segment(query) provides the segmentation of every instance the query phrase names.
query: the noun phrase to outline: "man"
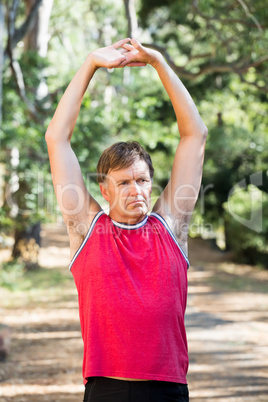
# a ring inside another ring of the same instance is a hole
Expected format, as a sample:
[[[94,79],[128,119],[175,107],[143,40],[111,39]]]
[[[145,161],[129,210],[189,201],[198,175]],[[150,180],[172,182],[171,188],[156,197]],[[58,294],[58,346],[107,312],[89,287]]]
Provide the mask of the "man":
[[[58,201],[69,232],[71,256],[70,266],[78,291],[81,328],[84,345],[83,375],[86,386],[84,401],[148,402],[167,401],[189,401],[186,377],[188,365],[187,344],[184,325],[187,291],[187,235],[190,218],[199,193],[207,130],[189,93],[159,52],[144,47],[134,39],[126,38],[110,46],[91,52],[70,83],[61,100],[46,133],[53,183]],[[105,214],[101,207],[86,189],[77,159],[71,147],[70,142],[83,97],[91,78],[100,67],[117,68],[143,66],[148,64],[155,68],[171,100],[177,118],[180,140],[175,156],[169,183],[161,194],[149,215],[153,172],[150,156],[137,142],[117,143],[104,151],[98,164],[98,179],[102,195],[110,204],[109,216]]]

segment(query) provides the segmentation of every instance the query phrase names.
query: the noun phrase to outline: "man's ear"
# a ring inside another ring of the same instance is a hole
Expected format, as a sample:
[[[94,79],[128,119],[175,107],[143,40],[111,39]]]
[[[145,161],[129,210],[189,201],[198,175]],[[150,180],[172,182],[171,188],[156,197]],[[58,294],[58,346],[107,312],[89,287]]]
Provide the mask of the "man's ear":
[[[109,202],[110,200],[109,192],[107,188],[107,183],[99,183],[101,193],[105,200]]]

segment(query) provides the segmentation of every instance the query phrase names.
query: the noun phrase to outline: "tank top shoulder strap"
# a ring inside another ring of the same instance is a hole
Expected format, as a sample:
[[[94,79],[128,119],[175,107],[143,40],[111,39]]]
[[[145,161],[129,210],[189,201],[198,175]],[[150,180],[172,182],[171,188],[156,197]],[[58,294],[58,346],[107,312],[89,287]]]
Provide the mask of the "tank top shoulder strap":
[[[150,216],[155,218],[162,224],[173,240],[178,247],[182,255],[186,261],[187,263],[187,267],[188,269],[190,265],[189,260],[187,256],[178,242],[175,235],[166,221],[162,216],[155,212],[151,212]]]
[[[73,264],[79,254],[87,242],[91,234],[99,219],[102,215],[106,215],[104,211],[102,210],[100,210],[95,216],[92,221],[88,231],[83,241],[78,249],[74,255],[69,265],[69,269],[71,270]]]

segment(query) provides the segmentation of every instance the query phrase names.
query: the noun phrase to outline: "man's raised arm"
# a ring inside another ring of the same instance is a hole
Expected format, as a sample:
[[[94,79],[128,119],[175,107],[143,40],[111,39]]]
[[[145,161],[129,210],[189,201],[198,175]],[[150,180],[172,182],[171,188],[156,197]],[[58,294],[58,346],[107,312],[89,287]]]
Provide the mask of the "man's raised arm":
[[[70,143],[73,132],[80,109],[84,94],[92,77],[97,69],[101,67],[113,68],[120,67],[121,63],[126,59],[122,53],[127,51],[120,52],[119,48],[130,39],[126,38],[110,46],[98,49],[90,53],[83,64],[77,72],[67,88],[48,127],[45,138],[47,143],[50,161],[53,183],[58,202],[65,221],[70,234],[78,235],[82,237],[85,235],[92,220],[96,214],[101,208],[97,202],[91,197],[86,188],[82,175],[78,161],[71,147]]]
[[[153,210],[163,216],[171,225],[174,231],[181,243],[186,242],[189,223],[198,195],[201,182],[205,145],[207,133],[207,129],[200,116],[194,102],[189,93],[178,77],[165,61],[162,55],[157,51],[143,47],[138,41],[132,40],[131,45],[125,44],[124,47],[130,51],[126,56],[128,60],[122,63],[123,65],[130,61],[142,61],[152,65],[156,70],[171,100],[177,119],[180,136],[179,144],[175,154],[170,180],[154,206]]]
[[[170,180],[154,207],[155,211],[166,216],[166,218],[170,218],[173,229],[178,237],[182,240],[186,240],[190,220],[198,195],[201,183],[203,163],[207,133],[207,128],[201,118],[194,102],[189,93],[178,77],[163,59],[160,59],[153,64],[171,100],[176,115],[180,136],[180,140],[175,155]]]

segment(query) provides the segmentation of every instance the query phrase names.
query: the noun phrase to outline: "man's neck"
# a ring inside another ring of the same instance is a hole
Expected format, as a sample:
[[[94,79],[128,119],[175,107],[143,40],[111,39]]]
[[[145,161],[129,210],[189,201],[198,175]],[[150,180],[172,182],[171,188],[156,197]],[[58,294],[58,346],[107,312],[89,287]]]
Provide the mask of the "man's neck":
[[[147,214],[143,214],[139,216],[130,217],[128,216],[121,216],[110,211],[109,215],[112,220],[118,223],[129,225],[134,225],[139,223],[144,220]]]

